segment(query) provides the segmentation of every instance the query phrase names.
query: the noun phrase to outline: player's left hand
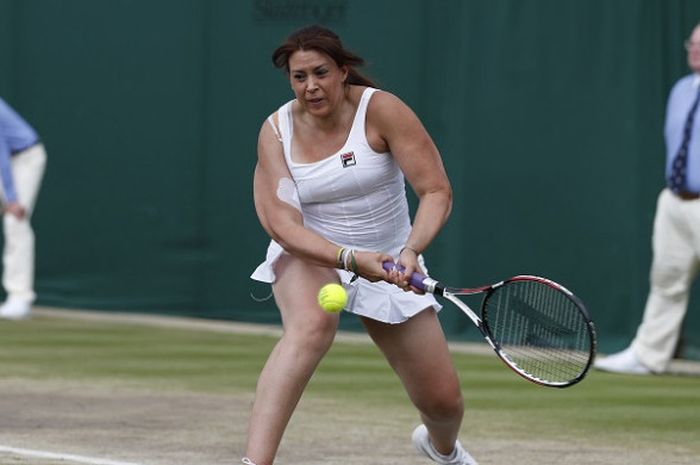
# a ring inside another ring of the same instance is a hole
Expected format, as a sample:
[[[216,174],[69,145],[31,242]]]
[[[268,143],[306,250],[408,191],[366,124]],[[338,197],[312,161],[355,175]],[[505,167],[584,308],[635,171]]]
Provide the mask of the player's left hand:
[[[410,278],[414,272],[425,274],[418,262],[418,254],[412,249],[407,247],[402,250],[398,259],[398,263],[404,267],[404,271],[394,271],[398,280],[394,283],[405,291],[411,291],[417,294],[422,294],[426,293],[422,290],[410,285]]]

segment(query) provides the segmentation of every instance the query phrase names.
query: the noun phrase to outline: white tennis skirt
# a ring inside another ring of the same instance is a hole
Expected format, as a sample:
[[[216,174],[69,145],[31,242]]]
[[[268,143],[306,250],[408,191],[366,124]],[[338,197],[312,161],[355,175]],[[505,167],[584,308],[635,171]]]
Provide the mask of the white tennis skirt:
[[[343,270],[337,270],[340,281],[348,293],[348,301],[344,310],[354,314],[366,317],[386,323],[395,324],[403,322],[425,309],[431,307],[438,313],[442,307],[432,294],[419,295],[412,292],[407,292],[392,284],[383,281],[371,282],[363,278],[359,278],[352,282],[353,273]],[[258,266],[251,276],[253,280],[269,283],[274,283],[276,278],[274,270],[274,266],[281,255],[286,253],[278,243],[271,241],[266,254],[266,260]],[[421,255],[419,261],[422,267],[427,272]]]

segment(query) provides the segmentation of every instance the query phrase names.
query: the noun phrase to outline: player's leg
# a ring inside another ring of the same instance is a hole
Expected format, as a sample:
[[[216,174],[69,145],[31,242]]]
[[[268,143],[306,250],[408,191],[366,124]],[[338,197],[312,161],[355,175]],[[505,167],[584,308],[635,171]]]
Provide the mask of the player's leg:
[[[284,333],[270,355],[258,379],[256,394],[249,425],[246,455],[256,465],[270,465],[273,461],[284,431],[304,389],[318,364],[331,345],[337,328],[339,317],[321,310],[317,302],[317,292],[323,284],[338,281],[337,273],[331,269],[317,267],[285,254],[279,260],[275,268],[277,279],[273,287],[274,296],[282,318]]]
[[[463,401],[458,378],[451,359],[442,329],[436,314],[431,308],[423,311],[401,324],[392,325],[365,318],[363,322],[371,337],[383,353],[403,384],[410,398],[419,411],[424,423],[428,430],[431,441],[437,451],[446,455],[451,453],[454,449],[463,415]]]

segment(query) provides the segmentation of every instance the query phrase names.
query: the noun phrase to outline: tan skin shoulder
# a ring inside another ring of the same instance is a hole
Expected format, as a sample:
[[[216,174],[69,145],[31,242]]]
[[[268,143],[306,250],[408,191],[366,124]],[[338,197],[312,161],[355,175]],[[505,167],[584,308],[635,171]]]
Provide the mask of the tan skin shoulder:
[[[449,183],[447,179],[439,152],[428,132],[412,109],[396,96],[388,92],[380,91],[373,94],[368,107],[366,133],[368,141],[373,150],[380,153],[390,151],[396,159],[409,182],[418,193],[423,190],[449,189]]]
[[[375,152],[382,153],[389,151],[389,146],[387,141],[384,136],[385,131],[388,126],[387,124],[391,119],[391,113],[396,110],[403,111],[402,106],[402,102],[394,95],[385,91],[374,92],[367,108],[366,135],[370,146]]]

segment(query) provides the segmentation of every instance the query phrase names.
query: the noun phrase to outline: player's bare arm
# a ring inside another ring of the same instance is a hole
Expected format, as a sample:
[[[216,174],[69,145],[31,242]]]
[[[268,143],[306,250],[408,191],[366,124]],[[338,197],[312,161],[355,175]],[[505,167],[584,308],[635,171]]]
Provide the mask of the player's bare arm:
[[[422,124],[413,111],[397,97],[387,92],[378,92],[372,99],[368,112],[369,133],[370,143],[375,143],[391,151],[399,164],[406,178],[418,197],[420,202],[414,218],[412,231],[405,244],[414,255],[423,252],[438,233],[448,218],[452,205],[452,190],[438,150]],[[417,269],[417,263],[408,254],[402,254],[401,260],[409,272]]]

